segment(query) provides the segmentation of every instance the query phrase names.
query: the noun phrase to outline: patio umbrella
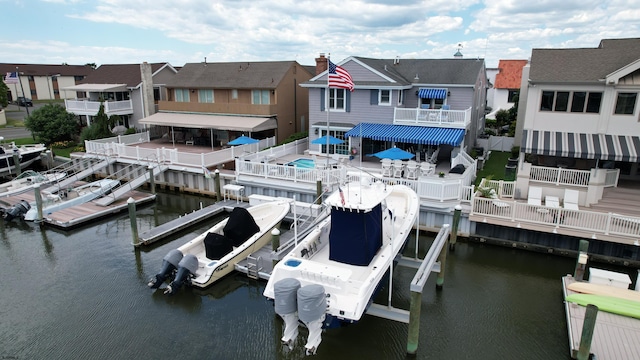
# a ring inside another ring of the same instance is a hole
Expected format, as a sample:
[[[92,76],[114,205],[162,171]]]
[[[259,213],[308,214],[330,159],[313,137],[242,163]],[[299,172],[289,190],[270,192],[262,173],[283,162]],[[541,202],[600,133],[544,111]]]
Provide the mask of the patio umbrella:
[[[325,145],[327,144],[327,137],[326,135],[311,141],[312,144],[316,144]],[[340,139],[333,137],[334,136],[329,136],[329,144],[332,145],[340,144],[344,143],[344,141]]]
[[[243,135],[233,140],[228,142],[228,145],[242,145],[258,143],[260,141]]]
[[[396,147],[391,148],[369,155],[374,156],[382,159],[401,160],[405,160],[413,158],[416,155]]]

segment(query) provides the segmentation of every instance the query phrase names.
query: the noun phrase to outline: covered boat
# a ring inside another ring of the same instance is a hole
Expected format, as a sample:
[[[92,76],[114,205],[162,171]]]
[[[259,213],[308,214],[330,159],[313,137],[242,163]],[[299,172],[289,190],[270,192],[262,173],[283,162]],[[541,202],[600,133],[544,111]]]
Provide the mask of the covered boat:
[[[166,279],[174,278],[166,288],[165,293],[174,293],[185,283],[202,289],[214,283],[234,270],[236,264],[269,243],[271,239],[271,231],[280,225],[283,218],[290,212],[290,200],[285,199],[260,204],[248,208],[238,207],[234,208],[229,217],[218,223],[202,234],[178,248],[179,256],[174,251],[171,256],[167,255],[163,261],[162,271],[149,280],[149,288],[159,288]]]
[[[44,185],[59,181],[65,177],[66,173],[62,172],[42,173],[31,170],[28,170],[23,172],[13,180],[0,184],[0,198],[14,195],[22,193],[34,188],[36,184]]]
[[[413,190],[403,185],[387,185],[365,179],[360,182],[352,182],[342,186],[325,201],[331,208],[331,215],[322,221],[287,255],[275,266],[263,293],[266,298],[274,300],[276,313],[282,317],[285,323],[283,343],[292,344],[297,336],[298,319],[310,330],[305,348],[308,354],[315,353],[320,342],[321,329],[337,322],[351,323],[361,319],[384,275],[391,267],[396,256],[402,249],[419,213],[419,198]]]

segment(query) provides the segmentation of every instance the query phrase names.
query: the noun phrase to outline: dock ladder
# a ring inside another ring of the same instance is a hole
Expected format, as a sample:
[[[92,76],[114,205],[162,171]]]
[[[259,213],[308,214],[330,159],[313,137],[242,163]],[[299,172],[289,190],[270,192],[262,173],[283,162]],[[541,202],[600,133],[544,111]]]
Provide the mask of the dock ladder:
[[[254,256],[254,254],[250,254],[247,258],[247,276],[250,278],[255,279],[259,279],[259,272],[263,269],[260,265],[262,260],[261,256]]]

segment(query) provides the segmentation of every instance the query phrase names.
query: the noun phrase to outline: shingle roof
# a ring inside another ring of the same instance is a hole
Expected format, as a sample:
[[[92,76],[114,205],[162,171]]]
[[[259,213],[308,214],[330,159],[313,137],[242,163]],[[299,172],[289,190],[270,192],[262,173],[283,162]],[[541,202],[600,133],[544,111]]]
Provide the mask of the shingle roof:
[[[83,80],[79,83],[86,84],[127,84],[127,87],[137,87],[141,82],[140,64],[106,64],[100,66]],[[151,67],[152,73],[156,71],[168,63],[150,63]]]
[[[496,75],[495,81],[494,88],[499,89],[519,89],[521,84],[522,72],[523,67],[527,64],[527,60],[499,60],[499,71]]]
[[[85,76],[91,73],[93,70],[90,66],[84,65],[63,65],[41,64],[18,64],[0,63],[0,74],[4,75],[8,72],[15,72],[18,66],[19,71],[25,75],[38,76],[50,76],[54,75],[69,76]]]
[[[172,80],[167,85],[168,87],[179,88],[223,88],[227,89],[232,88],[243,89],[252,88],[275,89],[287,72],[292,66],[298,63],[294,61],[278,61],[274,62],[236,62],[214,63],[186,63]]]
[[[598,82],[610,74],[635,61],[640,59],[640,38],[629,38],[625,39],[603,39],[597,48],[544,49],[532,49],[530,77],[532,82]]]

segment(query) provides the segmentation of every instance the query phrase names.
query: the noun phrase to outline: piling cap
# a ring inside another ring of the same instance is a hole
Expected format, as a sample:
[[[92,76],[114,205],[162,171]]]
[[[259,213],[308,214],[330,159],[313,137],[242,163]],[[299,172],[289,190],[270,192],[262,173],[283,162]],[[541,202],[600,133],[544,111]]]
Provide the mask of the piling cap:
[[[133,203],[136,201],[131,197],[129,197],[127,201],[128,204]]]

